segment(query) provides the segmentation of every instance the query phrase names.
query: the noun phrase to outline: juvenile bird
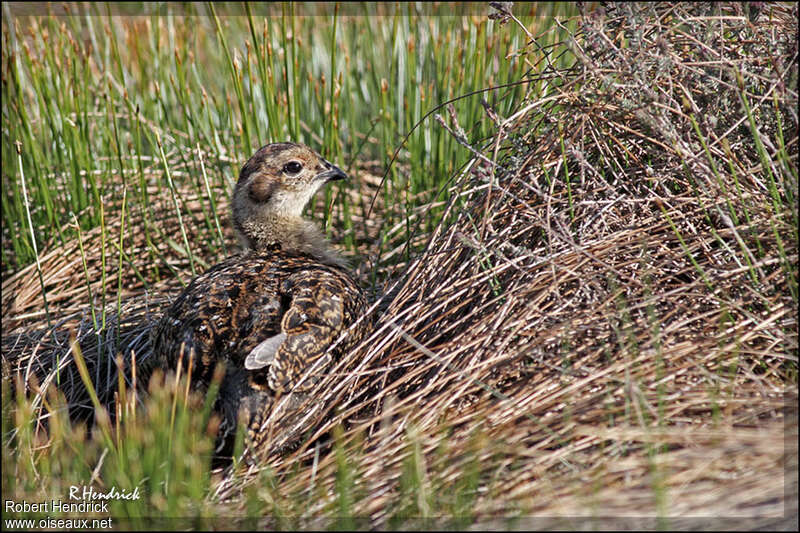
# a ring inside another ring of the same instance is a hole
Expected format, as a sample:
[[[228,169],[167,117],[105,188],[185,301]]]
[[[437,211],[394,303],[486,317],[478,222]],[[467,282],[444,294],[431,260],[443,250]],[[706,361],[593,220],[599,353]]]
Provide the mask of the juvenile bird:
[[[243,418],[247,424],[248,447],[258,453],[272,433],[265,425],[278,395],[292,391],[309,391],[308,379],[298,386],[298,380],[307,368],[326,354],[328,347],[366,310],[366,301],[361,290],[345,268],[345,263],[314,224],[301,216],[304,207],[317,191],[328,182],[346,178],[345,173],[306,146],[292,143],[276,143],[263,146],[243,166],[232,196],[233,224],[244,251],[219,263],[194,279],[169,307],[154,330],[153,345],[157,360],[162,367],[176,370],[180,359],[184,370],[191,366],[191,382],[202,390],[208,387],[217,363],[223,362],[226,368],[215,407],[222,417],[217,440],[217,454],[230,456],[237,420]],[[345,353],[364,337],[369,326],[363,319],[336,348],[334,355]]]

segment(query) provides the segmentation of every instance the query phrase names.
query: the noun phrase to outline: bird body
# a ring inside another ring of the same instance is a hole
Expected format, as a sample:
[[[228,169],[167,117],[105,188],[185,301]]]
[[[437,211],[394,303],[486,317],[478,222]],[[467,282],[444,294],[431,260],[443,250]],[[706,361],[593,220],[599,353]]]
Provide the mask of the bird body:
[[[243,167],[233,195],[233,222],[245,252],[224,260],[194,279],[174,301],[160,320],[153,338],[155,352],[161,365],[170,369],[191,368],[191,379],[195,387],[208,387],[218,362],[225,365],[225,376],[220,386],[216,407],[222,419],[218,437],[218,450],[224,454],[230,451],[237,421],[243,416],[248,426],[249,447],[255,449],[262,447],[269,434],[265,425],[277,396],[292,391],[307,391],[312,385],[299,381],[304,371],[327,354],[328,348],[366,311],[366,301],[360,288],[346,270],[343,261],[312,223],[302,218],[302,209],[315,192],[328,181],[345,177],[343,172],[306,147],[288,142],[262,147]],[[338,345],[333,355],[344,353],[360,341],[369,326],[362,320]]]

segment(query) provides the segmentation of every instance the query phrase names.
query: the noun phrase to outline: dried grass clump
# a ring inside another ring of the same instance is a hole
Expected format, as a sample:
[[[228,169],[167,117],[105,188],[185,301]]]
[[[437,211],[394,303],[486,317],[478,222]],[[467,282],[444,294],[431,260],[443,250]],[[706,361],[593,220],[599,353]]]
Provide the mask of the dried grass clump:
[[[335,450],[347,449],[357,492],[352,511],[379,528],[402,516],[436,516],[444,509],[459,509],[454,494],[468,494],[470,519],[486,521],[511,515],[565,517],[538,527],[579,527],[582,517],[684,517],[670,525],[700,528],[716,517],[738,517],[731,527],[780,527],[797,520],[797,4],[765,4],[757,14],[745,4],[623,4],[602,7],[583,16],[568,46],[576,62],[563,68],[532,42],[525,53],[532,65],[547,65],[530,85],[529,98],[508,118],[487,112],[498,133],[476,153],[453,187],[444,220],[428,238],[428,244],[376,303],[375,332],[324,376],[313,402],[326,406],[307,421],[314,429],[293,453],[271,456],[270,470],[280,479],[280,492],[302,525],[327,515],[341,486],[342,458],[318,437],[335,434]],[[219,498],[238,497],[261,479],[254,467],[219,484]],[[291,495],[316,495],[306,506]],[[474,472],[474,484],[462,485],[467,472]],[[453,112],[449,128],[461,138]]]
[[[316,431],[319,436],[344,420],[350,425],[341,441],[363,451],[358,474],[368,495],[356,511],[383,525],[402,494],[403,466],[418,445],[432,500],[445,499],[463,475],[468,457],[478,457],[481,473],[473,514],[486,518],[518,510],[519,515],[672,516],[782,516],[786,487],[796,487],[796,477],[784,477],[786,461],[796,465],[796,444],[784,443],[784,431],[796,432],[797,306],[797,177],[797,6],[770,5],[751,21],[738,5],[623,4],[587,13],[569,45],[578,60],[568,69],[547,68],[521,108],[511,117],[495,117],[498,134],[477,152],[452,192],[447,217],[399,282],[372,335],[332,375],[324,396],[339,414]],[[333,490],[334,456],[321,459],[316,483],[328,473]],[[278,465],[285,467],[312,452],[303,447]],[[532,43],[527,53],[532,64],[548,61]],[[302,474],[283,493],[306,486],[313,480]],[[472,453],[469,443],[476,431],[485,441]],[[327,502],[324,498],[304,516],[319,515]]]

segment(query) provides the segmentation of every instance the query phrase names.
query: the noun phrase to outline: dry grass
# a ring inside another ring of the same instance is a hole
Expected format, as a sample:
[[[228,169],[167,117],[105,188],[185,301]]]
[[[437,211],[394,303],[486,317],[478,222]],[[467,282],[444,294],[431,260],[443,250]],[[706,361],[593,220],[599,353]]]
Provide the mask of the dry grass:
[[[326,374],[314,402],[325,406],[308,422],[316,429],[292,452],[271,456],[269,470],[279,481],[278,497],[303,525],[326,516],[340,489],[341,450],[348,450],[356,494],[351,513],[368,518],[371,527],[404,524],[397,516],[435,517],[470,469],[476,470],[468,516],[489,525],[504,517],[551,517],[552,521],[528,522],[533,527],[580,527],[585,517],[619,517],[622,524],[646,527],[791,527],[797,523],[797,199],[797,4],[766,5],[754,19],[744,4],[625,5],[587,13],[569,46],[578,59],[571,70],[541,70],[542,83],[531,83],[529,100],[511,117],[487,116],[497,124],[496,137],[474,148],[478,154],[453,181],[446,217],[409,264],[384,259],[373,264],[391,282],[377,291],[375,333]],[[42,348],[50,358],[63,335],[44,328],[35,272],[28,269],[3,282],[4,359],[12,351],[21,368],[32,368]],[[64,280],[57,304],[62,317],[86,308],[85,292],[74,290],[84,273],[74,250],[57,250],[43,256],[48,283]],[[123,343],[150,327],[140,319],[164,305],[175,283],[155,284],[147,308],[141,285],[124,273],[132,305],[123,315]],[[240,506],[265,465],[225,479],[214,496]],[[409,464],[418,471],[412,497],[402,486]],[[292,494],[318,494],[307,506],[292,508]],[[533,66],[547,59],[532,44],[526,52]],[[364,222],[358,238],[365,248],[374,234]],[[366,261],[355,269],[365,283],[371,273]],[[25,336],[11,337],[11,328],[25,325]],[[202,208],[200,200],[183,204],[187,211]],[[91,236],[85,236],[87,253],[95,249]],[[84,318],[83,339],[93,337]],[[319,437],[335,434],[335,447]],[[186,264],[173,265],[186,278]],[[9,348],[11,339],[28,343]]]

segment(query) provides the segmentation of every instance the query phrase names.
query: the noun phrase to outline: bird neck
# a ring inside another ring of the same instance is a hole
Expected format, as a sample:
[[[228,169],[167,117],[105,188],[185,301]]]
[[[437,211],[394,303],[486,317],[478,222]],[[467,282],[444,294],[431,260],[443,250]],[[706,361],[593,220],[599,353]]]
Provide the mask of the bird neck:
[[[275,248],[279,246],[282,251],[307,254],[324,263],[341,267],[345,266],[345,261],[331,245],[318,228],[313,223],[298,216],[272,215],[260,220],[246,220],[236,225],[237,234],[243,247],[257,252]]]

